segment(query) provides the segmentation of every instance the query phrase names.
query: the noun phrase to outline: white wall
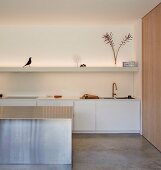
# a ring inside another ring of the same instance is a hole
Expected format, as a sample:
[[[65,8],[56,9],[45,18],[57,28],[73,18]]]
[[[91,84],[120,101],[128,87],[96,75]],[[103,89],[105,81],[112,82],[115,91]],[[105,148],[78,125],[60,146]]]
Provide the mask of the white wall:
[[[118,90],[117,92],[118,96],[124,96],[129,94],[133,94],[133,77],[131,73],[1,73],[0,76],[0,93],[3,93],[5,95],[34,95],[38,96],[55,95],[62,95],[65,97],[79,97],[85,93],[94,94],[100,96],[111,96],[112,90],[112,82],[116,82],[118,86]]]
[[[76,54],[80,55],[83,63],[87,64],[87,66],[108,66],[114,64],[113,59],[113,55],[112,51],[110,47],[104,43],[104,39],[101,37],[107,32],[113,32],[113,37],[117,48],[120,42],[125,35],[129,33],[133,34],[133,25],[117,25],[115,26],[97,26],[93,27],[85,26],[54,26],[4,26],[0,26],[0,60],[1,58],[0,66],[21,66],[25,63],[29,56],[33,56],[33,62],[32,66],[75,66],[75,63],[73,61],[73,56]],[[125,47],[123,47],[120,51],[118,59],[118,64],[121,64],[122,61],[131,60],[134,56],[134,41],[130,41]]]
[[[79,26],[50,27],[44,26],[0,26],[0,60],[1,58],[0,66],[16,66],[21,67],[27,60],[29,56],[33,56],[33,62],[32,66],[74,66],[73,57],[76,53],[81,56],[81,62],[87,64],[87,66],[113,66],[114,64],[111,48],[104,43],[102,36],[107,32],[113,32],[114,39],[117,47],[124,36],[129,33],[134,34],[135,29],[134,25],[114,25],[110,26],[97,26],[93,27]],[[37,95],[39,96],[60,94],[66,97],[79,97],[85,93],[94,94],[100,96],[111,96],[112,87],[112,83],[115,82],[118,84],[118,96],[134,95],[134,77],[133,73],[0,73],[0,93],[7,95]],[[135,51],[134,47],[136,42],[133,40],[121,49],[118,58],[118,65],[121,65],[121,61],[135,60]]]

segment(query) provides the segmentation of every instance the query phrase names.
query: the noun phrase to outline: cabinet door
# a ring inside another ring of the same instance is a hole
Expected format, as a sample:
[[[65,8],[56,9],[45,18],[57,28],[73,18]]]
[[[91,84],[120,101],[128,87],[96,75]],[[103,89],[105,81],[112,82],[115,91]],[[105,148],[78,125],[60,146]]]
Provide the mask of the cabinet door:
[[[101,131],[121,132],[139,132],[140,128],[140,101],[130,101],[126,100],[118,101],[114,100],[116,101],[100,101],[96,102],[96,130]]]
[[[36,106],[36,99],[2,99],[1,104],[3,106]]]
[[[75,101],[74,104],[74,131],[94,131],[95,129],[95,101]]]
[[[37,102],[37,106],[73,106],[73,101],[71,100],[62,100],[48,99],[38,99]]]

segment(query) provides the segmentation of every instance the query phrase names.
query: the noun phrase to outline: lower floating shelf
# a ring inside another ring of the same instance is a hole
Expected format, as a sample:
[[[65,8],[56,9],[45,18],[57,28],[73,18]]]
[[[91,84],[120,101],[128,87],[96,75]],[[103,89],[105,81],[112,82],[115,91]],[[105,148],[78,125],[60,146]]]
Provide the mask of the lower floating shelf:
[[[0,72],[135,72],[139,71],[138,67],[24,67],[26,68],[18,67],[0,67]]]

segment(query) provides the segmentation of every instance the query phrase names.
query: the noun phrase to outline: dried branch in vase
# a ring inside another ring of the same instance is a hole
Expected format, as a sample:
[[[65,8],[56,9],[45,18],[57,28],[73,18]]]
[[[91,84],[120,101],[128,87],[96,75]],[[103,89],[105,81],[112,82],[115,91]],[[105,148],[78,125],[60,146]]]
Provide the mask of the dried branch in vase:
[[[104,40],[106,44],[110,44],[111,47],[113,52],[115,64],[117,63],[117,61],[118,53],[121,47],[131,40],[132,40],[133,37],[132,36],[130,33],[127,35],[125,35],[125,37],[121,42],[116,52],[115,51],[114,45],[115,46],[113,39],[113,35],[111,31],[111,33],[107,33],[101,38],[104,38]]]
[[[81,57],[79,55],[75,55],[73,56],[73,60],[76,64],[76,67],[79,67],[79,64],[81,60]]]

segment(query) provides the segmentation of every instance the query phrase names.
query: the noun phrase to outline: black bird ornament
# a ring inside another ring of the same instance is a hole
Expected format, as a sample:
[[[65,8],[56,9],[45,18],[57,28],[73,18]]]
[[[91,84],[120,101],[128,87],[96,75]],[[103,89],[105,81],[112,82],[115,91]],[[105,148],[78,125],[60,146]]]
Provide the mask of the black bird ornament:
[[[28,61],[23,67],[24,69],[24,67],[29,65],[30,68],[30,65],[32,62],[31,58],[33,57],[30,57]]]

